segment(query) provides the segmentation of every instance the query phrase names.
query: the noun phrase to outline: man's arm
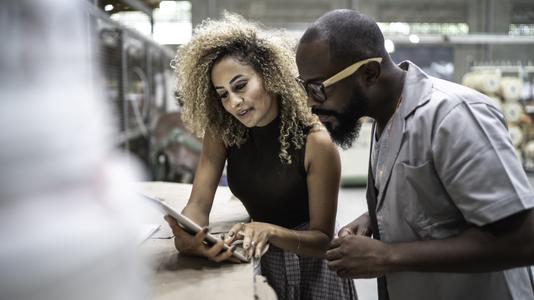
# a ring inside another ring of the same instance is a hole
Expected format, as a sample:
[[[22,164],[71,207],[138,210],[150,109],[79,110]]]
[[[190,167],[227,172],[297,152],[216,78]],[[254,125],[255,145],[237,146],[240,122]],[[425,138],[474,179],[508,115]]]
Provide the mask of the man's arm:
[[[491,224],[481,227],[475,227],[468,229],[458,236],[443,240],[437,240],[411,243],[390,244],[390,265],[393,271],[402,271],[406,270],[430,272],[487,272],[534,264],[534,213],[532,209],[516,214]]]
[[[417,272],[449,272],[460,273],[489,272],[523,266],[534,265],[534,211],[530,209],[513,215],[504,219],[482,227],[473,227],[454,237],[448,239],[389,244],[362,236],[350,235],[334,240],[331,247],[326,256],[329,261],[329,267],[338,272],[340,276],[346,277],[363,278],[376,277],[387,273],[412,271]]]

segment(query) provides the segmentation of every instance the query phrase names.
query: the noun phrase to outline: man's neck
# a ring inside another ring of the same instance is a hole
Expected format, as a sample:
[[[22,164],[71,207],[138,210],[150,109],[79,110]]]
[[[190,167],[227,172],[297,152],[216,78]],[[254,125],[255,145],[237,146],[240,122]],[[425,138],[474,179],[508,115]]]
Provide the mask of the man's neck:
[[[385,76],[386,78],[383,83],[384,89],[384,98],[383,104],[378,107],[374,117],[377,122],[377,133],[379,137],[383,130],[397,109],[400,103],[404,82],[405,75],[405,71],[396,66],[390,71],[391,74]]]

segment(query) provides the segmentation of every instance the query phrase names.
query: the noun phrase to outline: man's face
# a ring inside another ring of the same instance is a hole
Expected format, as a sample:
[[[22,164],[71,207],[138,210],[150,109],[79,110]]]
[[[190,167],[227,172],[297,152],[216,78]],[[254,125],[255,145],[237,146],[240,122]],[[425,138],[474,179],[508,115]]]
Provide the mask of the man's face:
[[[359,119],[367,114],[367,107],[368,99],[361,89],[355,85],[354,76],[358,75],[352,75],[323,89],[326,99],[323,103],[308,93],[308,105],[311,106],[313,112],[318,115],[321,121],[329,131],[335,143],[346,149],[350,147],[352,143],[358,136],[361,125]],[[334,66],[330,60],[330,54],[329,47],[326,41],[316,41],[309,43],[300,44],[297,50],[297,55],[296,59],[299,72],[299,78],[305,82],[315,82],[320,83],[352,63],[351,61],[342,66]]]

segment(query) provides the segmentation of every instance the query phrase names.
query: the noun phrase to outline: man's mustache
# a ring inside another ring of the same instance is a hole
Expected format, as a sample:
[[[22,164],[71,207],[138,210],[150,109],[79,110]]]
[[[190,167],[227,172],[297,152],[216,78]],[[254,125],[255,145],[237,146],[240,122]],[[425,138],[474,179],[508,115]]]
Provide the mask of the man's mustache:
[[[340,118],[339,117],[342,115],[334,111],[322,109],[316,108],[312,108],[312,113],[318,115],[332,116]]]

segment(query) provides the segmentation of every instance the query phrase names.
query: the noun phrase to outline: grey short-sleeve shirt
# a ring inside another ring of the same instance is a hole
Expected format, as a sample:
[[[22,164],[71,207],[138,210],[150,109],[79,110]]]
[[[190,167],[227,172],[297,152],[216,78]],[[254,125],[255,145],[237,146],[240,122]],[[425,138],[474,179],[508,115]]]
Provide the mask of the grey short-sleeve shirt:
[[[384,161],[385,177],[378,188],[376,215],[381,238],[384,242],[403,242],[449,238],[460,233],[470,226],[482,226],[499,220],[516,213],[534,207],[534,195],[520,163],[515,154],[502,114],[486,96],[463,86],[428,76],[413,64],[406,62],[401,65],[407,72],[398,118],[393,121],[388,141],[388,156]],[[386,278],[390,299],[534,299],[533,285],[528,268],[518,268],[499,272],[468,274],[425,273],[409,272],[388,274]]]

